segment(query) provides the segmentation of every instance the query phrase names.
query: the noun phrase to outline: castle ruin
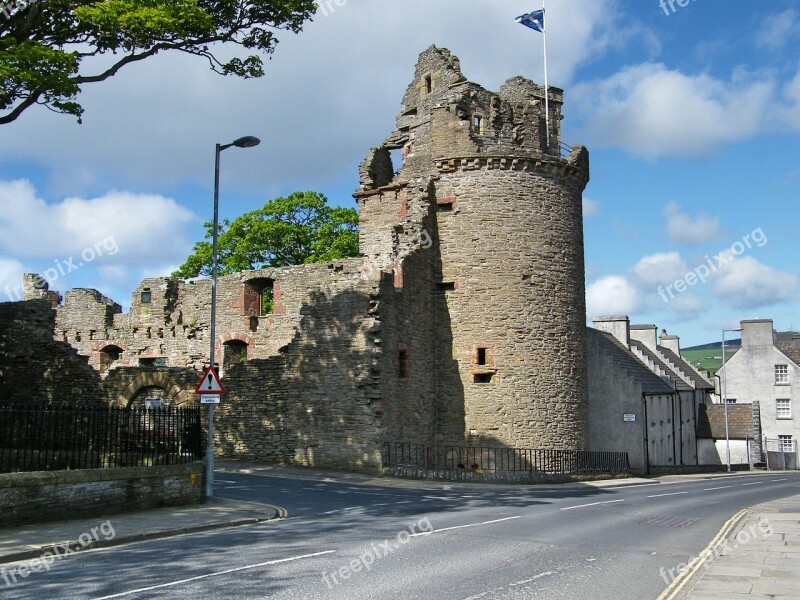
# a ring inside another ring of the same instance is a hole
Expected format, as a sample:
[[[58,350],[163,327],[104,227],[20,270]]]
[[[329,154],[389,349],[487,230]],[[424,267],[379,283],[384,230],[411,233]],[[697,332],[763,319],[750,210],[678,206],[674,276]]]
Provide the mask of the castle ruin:
[[[322,264],[242,272],[219,278],[216,346],[226,393],[219,411],[216,446],[222,454],[321,466],[371,469],[380,464],[381,445],[396,441],[583,450],[588,448],[588,417],[582,193],[589,179],[588,151],[580,145],[563,152],[559,137],[563,91],[549,87],[550,147],[547,143],[544,88],[518,76],[508,80],[496,94],[466,80],[455,55],[433,46],[422,53],[403,101],[396,128],[381,146],[372,149],[360,167],[360,186],[354,195],[360,211],[360,257]],[[210,281],[186,282],[167,278],[145,279],[134,293],[130,313],[95,290],[69,290],[63,301],[39,277],[30,275],[25,282],[27,309],[54,312],[54,339],[85,356],[104,384],[108,401],[131,404],[153,396],[178,404],[194,403],[193,385],[209,358]],[[16,392],[6,385],[0,391],[8,398]],[[403,164],[393,164],[393,151]]]

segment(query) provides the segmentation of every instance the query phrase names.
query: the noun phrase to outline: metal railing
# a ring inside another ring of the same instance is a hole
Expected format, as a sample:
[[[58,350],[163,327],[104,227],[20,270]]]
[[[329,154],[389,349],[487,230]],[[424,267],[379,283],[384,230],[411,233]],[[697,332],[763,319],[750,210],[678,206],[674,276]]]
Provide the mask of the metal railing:
[[[427,469],[466,470],[497,472],[519,472],[573,475],[599,473],[626,473],[630,469],[627,452],[600,452],[560,450],[445,445],[441,446],[407,443],[386,442],[383,453],[383,464],[387,467],[411,467]]]
[[[24,472],[190,463],[202,459],[202,434],[199,407],[183,408],[173,407],[150,409],[144,407],[128,408],[95,408],[60,406],[0,405],[0,472]]]

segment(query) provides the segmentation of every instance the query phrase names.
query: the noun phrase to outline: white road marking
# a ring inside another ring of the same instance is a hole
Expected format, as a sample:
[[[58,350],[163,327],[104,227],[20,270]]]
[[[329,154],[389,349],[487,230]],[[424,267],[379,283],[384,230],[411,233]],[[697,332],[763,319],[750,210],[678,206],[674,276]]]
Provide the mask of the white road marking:
[[[519,586],[524,585],[542,578],[548,576],[557,574],[557,572],[549,571],[547,572],[541,573],[533,577],[526,580],[521,581],[509,584],[509,586]]]
[[[597,502],[589,504],[580,505],[568,507],[561,508],[560,510],[564,511],[569,510],[575,509],[595,506],[616,503],[625,501],[622,499],[617,500],[607,501],[601,502]]]
[[[277,564],[295,561],[335,553],[334,549],[316,553],[269,561],[257,564],[241,567],[189,578],[172,582],[111,595],[95,599],[98,600],[109,600],[113,598],[118,598],[164,588],[171,587],[191,582],[209,578]]]
[[[773,480],[770,481],[774,482],[778,482],[785,481],[788,479],[777,479]]]
[[[702,491],[710,491],[724,489],[732,488],[734,486],[721,486],[723,487],[707,488]]]
[[[511,583],[505,587],[501,587],[486,591],[469,597],[464,600],[480,600],[480,599],[490,595],[496,595],[496,593],[512,587],[524,585],[547,576],[557,575],[559,572],[548,571],[535,576],[527,580]]]
[[[446,528],[436,529],[432,531],[410,534],[410,537],[414,537],[430,535],[441,532],[465,528],[470,528],[512,520],[522,518],[521,516],[510,517],[487,521],[479,523],[448,527]]]
[[[225,480],[215,479],[215,483],[235,484],[236,484],[240,482]]]
[[[647,496],[647,498],[655,498],[668,496],[681,495],[688,494],[689,492],[684,491],[686,492],[680,492],[672,493],[662,494]]]
[[[746,486],[757,485],[763,484],[765,482],[751,482],[753,483],[748,483],[742,484],[742,486]]]

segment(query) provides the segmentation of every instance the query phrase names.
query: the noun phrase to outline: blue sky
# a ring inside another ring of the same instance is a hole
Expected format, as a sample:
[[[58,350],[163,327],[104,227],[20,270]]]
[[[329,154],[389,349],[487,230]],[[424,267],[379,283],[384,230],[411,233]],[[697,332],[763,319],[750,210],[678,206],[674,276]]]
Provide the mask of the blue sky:
[[[379,145],[390,132],[419,53],[433,43],[459,55],[466,77],[496,91],[509,76],[522,75],[543,83],[541,35],[514,23],[514,17],[542,5],[518,0],[411,0],[389,3],[361,0],[322,0],[325,7],[299,36],[284,34],[263,79],[247,81],[215,76],[200,59],[169,53],[127,68],[106,83],[86,86],[80,100],[86,110],[83,124],[37,107],[0,131],[0,301],[15,299],[22,272],[49,272],[53,290],[93,286],[125,306],[143,277],[166,275],[184,260],[211,214],[214,144],[253,134],[264,140],[258,148],[223,153],[221,214],[233,218],[275,196],[298,190],[319,190],[337,204],[352,207],[358,164],[371,146]],[[563,141],[589,147],[593,177],[584,195],[588,315],[628,314],[635,323],[654,323],[681,337],[684,346],[715,341],[722,327],[733,327],[743,318],[773,318],[777,329],[798,328],[799,247],[800,135],[800,11],[792,1],[691,0],[685,7],[656,0],[547,0],[550,84],[565,88]],[[223,56],[239,50],[219,48]]]

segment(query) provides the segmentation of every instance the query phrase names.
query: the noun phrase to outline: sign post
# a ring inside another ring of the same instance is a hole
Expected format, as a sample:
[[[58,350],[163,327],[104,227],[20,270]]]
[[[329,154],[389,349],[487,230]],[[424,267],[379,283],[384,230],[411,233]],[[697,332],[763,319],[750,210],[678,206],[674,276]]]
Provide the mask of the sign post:
[[[207,500],[213,498],[213,414],[214,406],[220,404],[221,395],[225,392],[215,368],[212,363],[205,371],[195,391],[200,397],[200,401],[201,405],[208,405],[209,409],[209,417],[208,446],[206,472],[207,481],[206,484],[206,494]]]

